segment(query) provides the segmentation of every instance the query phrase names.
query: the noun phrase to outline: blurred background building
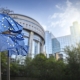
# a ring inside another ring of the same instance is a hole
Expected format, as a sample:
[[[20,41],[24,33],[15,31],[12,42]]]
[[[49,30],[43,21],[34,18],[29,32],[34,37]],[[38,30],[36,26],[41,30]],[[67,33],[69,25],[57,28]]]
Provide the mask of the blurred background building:
[[[51,54],[52,56],[52,38],[54,37],[53,34],[48,31],[45,31],[45,50],[48,58]]]
[[[53,54],[61,52],[60,51],[60,42],[56,39],[58,38],[52,38],[52,52]]]
[[[60,54],[63,54],[63,58],[65,58],[66,55],[64,54],[65,52],[64,53],[64,48],[66,48],[66,46],[71,46],[69,47],[74,46],[76,46],[79,42],[80,44],[80,24],[77,24],[79,23],[75,21],[74,23],[73,21],[73,24],[70,28],[70,30],[71,34],[69,35],[64,36],[60,37],[57,38],[58,42],[59,40],[60,46]]]
[[[53,34],[48,31],[45,32],[45,41],[46,53],[51,55],[52,54],[59,57],[61,54],[61,59],[63,57],[64,58],[67,56],[63,53],[66,53],[64,52],[64,48],[66,48],[68,46],[76,46],[77,43],[80,43],[80,24],[77,24],[79,23],[75,21],[74,23],[73,21],[73,24],[70,28],[70,30],[71,34],[69,35],[67,35],[59,37],[54,37],[50,36]],[[63,55],[63,56],[62,57],[62,55]],[[56,58],[57,58],[57,57],[56,56]]]
[[[24,39],[26,40],[24,40],[25,44],[29,46],[29,50],[28,54],[30,57],[34,57],[36,54],[43,53],[43,49],[45,40],[44,41],[45,33],[43,27],[35,20],[30,17],[20,14],[9,14],[13,19],[21,25],[23,26]]]

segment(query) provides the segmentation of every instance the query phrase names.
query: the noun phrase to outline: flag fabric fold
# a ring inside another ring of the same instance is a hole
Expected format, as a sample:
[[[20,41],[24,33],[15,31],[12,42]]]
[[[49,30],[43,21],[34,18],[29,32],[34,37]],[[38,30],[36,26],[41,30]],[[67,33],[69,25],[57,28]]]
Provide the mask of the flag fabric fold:
[[[10,37],[8,36],[10,35],[0,34],[0,51],[5,51],[10,49],[15,48],[15,45],[17,47]]]
[[[15,21],[10,17],[8,15],[4,14],[0,14],[0,21],[1,25],[0,26],[2,25],[4,27],[0,27],[4,29],[0,29],[2,30],[8,31],[8,30],[14,33],[20,33],[22,31],[23,27]],[[3,31],[3,32],[4,32],[5,31]]]
[[[30,48],[26,45],[25,44],[24,48],[20,47],[20,46],[14,49],[10,49],[9,52],[9,56],[14,55],[19,55],[26,56],[27,54],[25,53],[28,53],[28,48]]]
[[[13,55],[11,54],[19,55],[23,55],[23,56],[27,54],[28,52],[28,48],[29,48],[26,44],[25,46],[24,39],[23,35],[24,36],[22,33],[23,27],[15,21],[9,16],[5,14],[0,14],[0,51],[4,51],[8,50],[9,52],[9,56]]]

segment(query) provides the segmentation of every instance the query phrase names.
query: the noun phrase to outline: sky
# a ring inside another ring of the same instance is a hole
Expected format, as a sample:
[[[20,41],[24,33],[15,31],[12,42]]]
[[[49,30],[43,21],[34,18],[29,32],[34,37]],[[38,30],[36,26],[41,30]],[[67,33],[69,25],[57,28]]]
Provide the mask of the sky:
[[[70,26],[72,26],[74,21],[78,21],[79,24],[80,22],[80,0],[0,0],[0,8],[5,7],[3,8],[7,8],[14,11],[14,13],[22,14],[30,17],[34,19],[40,23],[44,29],[45,31],[49,31],[56,37],[58,37],[68,35],[70,34]]]

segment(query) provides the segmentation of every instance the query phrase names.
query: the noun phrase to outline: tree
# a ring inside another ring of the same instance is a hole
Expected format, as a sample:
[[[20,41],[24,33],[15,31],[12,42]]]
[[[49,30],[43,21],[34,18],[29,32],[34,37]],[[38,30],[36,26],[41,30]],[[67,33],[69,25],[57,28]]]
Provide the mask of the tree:
[[[1,69],[2,75],[6,75],[7,62],[7,51],[3,52],[1,52]]]
[[[8,14],[15,13],[13,11],[7,8],[0,8],[0,13]]]
[[[27,65],[27,72],[26,72],[28,77],[36,78],[40,78],[38,79],[42,78],[43,75],[45,71],[45,67],[46,59],[47,59],[44,54],[39,54],[34,57],[36,58],[33,58],[31,62],[29,62],[31,63]]]
[[[54,57],[54,56],[49,57],[51,58],[45,58],[47,57],[43,55],[45,54],[39,54],[34,57],[36,58],[33,58],[31,62],[26,66],[27,68],[26,67],[27,71],[26,73],[28,77],[37,78],[39,80],[62,80],[64,77],[64,66],[65,68],[63,61],[59,60],[58,62]]]
[[[67,64],[68,62],[66,70],[66,74],[68,74],[67,78],[70,80],[80,80],[80,44],[78,44],[74,47],[75,46],[70,47],[66,47],[65,49],[65,53],[66,53],[68,57],[67,58]]]
[[[15,60],[15,62],[11,62],[10,66],[10,70],[11,76],[20,76],[18,75],[22,73],[19,72],[19,67],[20,69],[19,64],[19,62],[18,64]]]
[[[26,56],[25,62],[25,66],[27,66],[31,63],[32,59],[31,57]]]
[[[46,62],[46,74],[45,78],[46,76],[45,80],[63,80],[64,76],[64,69],[65,65],[64,65],[63,61],[59,60],[60,61],[56,60],[53,56],[49,58],[48,58]]]

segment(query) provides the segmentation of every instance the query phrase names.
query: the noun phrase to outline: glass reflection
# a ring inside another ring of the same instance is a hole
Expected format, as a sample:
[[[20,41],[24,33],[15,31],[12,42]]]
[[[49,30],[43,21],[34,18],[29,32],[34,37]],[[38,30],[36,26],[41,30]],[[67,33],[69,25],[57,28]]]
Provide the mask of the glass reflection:
[[[24,38],[25,45],[29,45],[29,38],[25,37]]]

